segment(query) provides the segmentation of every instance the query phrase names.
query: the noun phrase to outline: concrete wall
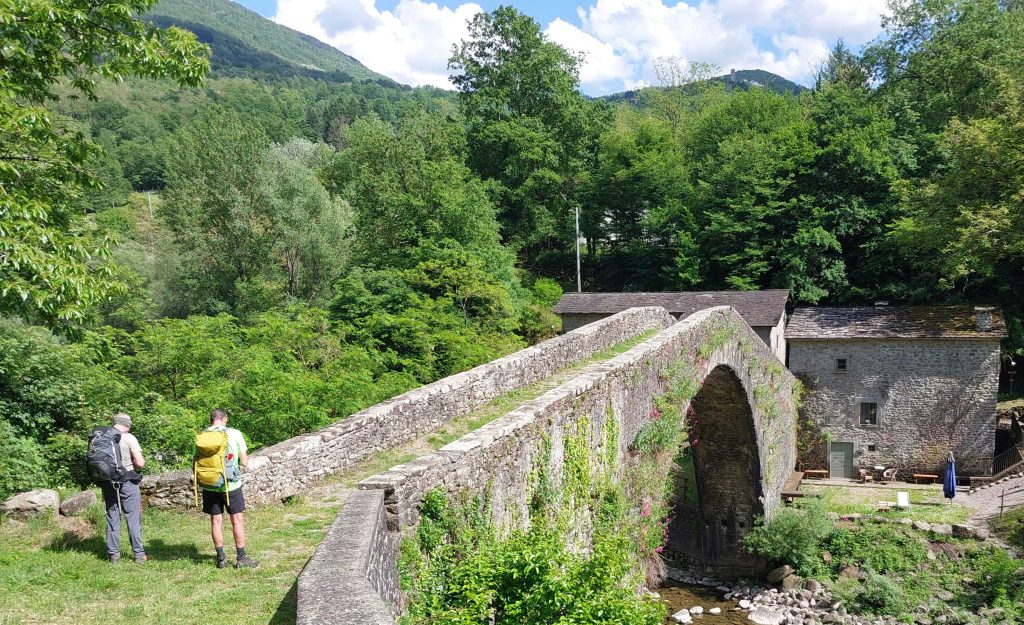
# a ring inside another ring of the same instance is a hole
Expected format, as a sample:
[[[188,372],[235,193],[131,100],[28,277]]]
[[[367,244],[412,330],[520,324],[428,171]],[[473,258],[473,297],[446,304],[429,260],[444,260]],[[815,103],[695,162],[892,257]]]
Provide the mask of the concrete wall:
[[[397,535],[388,534],[385,523],[383,493],[379,491],[359,491],[348,498],[334,523],[298,578],[298,594],[297,625],[393,625],[400,605],[396,560]]]
[[[905,478],[916,472],[941,474],[949,451],[954,453],[960,475],[985,475],[991,471],[996,427],[995,416],[999,366],[999,340],[864,339],[854,340],[817,340],[795,339],[789,341],[789,369],[804,381],[808,390],[802,407],[836,440],[855,444],[855,465],[897,467]],[[859,402],[876,402],[879,408],[878,427],[859,425]],[[848,372],[837,372],[836,359],[847,358]],[[875,451],[868,451],[868,445],[875,445]]]
[[[319,431],[287,440],[252,454],[244,485],[247,501],[262,503],[280,500],[300,492],[326,475],[343,470],[380,452],[394,448],[427,433],[501,395],[547,377],[563,368],[651,329],[663,329],[675,321],[663,308],[649,307],[631,309],[470,370],[418,388],[359,412]],[[194,504],[190,471],[180,471],[146,477],[142,484],[143,496],[148,505],[159,507],[186,507]],[[244,423],[233,424],[244,431]]]

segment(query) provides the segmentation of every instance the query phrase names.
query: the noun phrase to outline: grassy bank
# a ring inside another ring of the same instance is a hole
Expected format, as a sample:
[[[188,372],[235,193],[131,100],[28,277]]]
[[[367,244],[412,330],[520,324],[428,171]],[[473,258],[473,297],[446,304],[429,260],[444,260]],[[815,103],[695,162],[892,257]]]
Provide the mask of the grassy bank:
[[[249,552],[262,562],[258,570],[216,569],[208,518],[196,512],[149,510],[144,514],[144,541],[151,560],[142,566],[132,563],[125,530],[122,539],[125,556],[117,565],[108,564],[102,534],[89,519],[40,519],[25,523],[6,521],[0,529],[0,625],[103,623],[107,624],[166,623],[197,623],[236,618],[248,623],[293,623],[295,619],[295,580],[340,508],[338,502],[296,502],[250,510],[246,515]],[[228,553],[233,555],[231,539],[227,537]]]
[[[927,488],[902,488],[898,485],[870,487],[858,486],[836,486],[804,481],[801,488],[805,493],[819,495],[828,511],[842,515],[857,514],[866,514],[894,518],[909,518],[930,523],[956,524],[966,521],[973,511],[970,507],[956,503],[956,499],[951,503],[943,498],[941,486],[935,486]],[[909,510],[900,510],[880,511],[880,502],[895,502],[898,490],[908,492],[910,498],[911,506]]]
[[[105,525],[97,507],[90,518],[0,522],[0,625],[33,625],[136,624],[142,619],[162,625],[238,620],[247,623],[287,624],[295,622],[296,579],[340,508],[343,494],[360,480],[435,449],[495,419],[571,378],[588,364],[605,361],[628,350],[653,335],[653,331],[630,339],[524,388],[496,398],[438,430],[400,448],[379,454],[332,478],[303,497],[284,504],[254,508],[246,513],[249,553],[262,562],[256,570],[216,570],[207,517],[197,512],[146,510],[143,523],[144,539],[151,561],[141,566],[131,562],[126,531],[122,535],[126,556],[117,566],[107,563],[102,533]],[[228,555],[234,560],[229,530],[225,530]]]

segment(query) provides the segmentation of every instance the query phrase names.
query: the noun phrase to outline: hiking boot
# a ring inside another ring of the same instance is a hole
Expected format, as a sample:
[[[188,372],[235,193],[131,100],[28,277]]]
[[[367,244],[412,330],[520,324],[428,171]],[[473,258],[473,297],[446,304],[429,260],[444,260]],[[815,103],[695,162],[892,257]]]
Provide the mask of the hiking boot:
[[[221,569],[225,569],[227,565],[227,561],[225,556],[224,558],[218,558],[216,562],[216,568]]]
[[[238,558],[234,566],[236,569],[247,568],[255,568],[259,566],[259,562],[250,557],[246,555]]]
[[[109,558],[109,562],[112,564],[116,564],[120,561],[120,556],[118,555],[110,555]]]
[[[134,561],[138,564],[142,564],[146,563],[149,559],[147,555],[143,553],[144,554],[139,554],[135,555]]]

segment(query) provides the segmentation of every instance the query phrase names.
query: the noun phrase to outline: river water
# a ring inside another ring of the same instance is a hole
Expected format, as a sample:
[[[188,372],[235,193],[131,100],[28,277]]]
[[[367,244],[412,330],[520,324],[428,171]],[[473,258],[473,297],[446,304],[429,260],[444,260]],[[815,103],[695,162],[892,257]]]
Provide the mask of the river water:
[[[701,615],[694,615],[693,625],[749,625],[746,611],[734,610],[737,606],[737,601],[724,601],[720,593],[711,588],[689,585],[675,582],[671,580],[665,580],[664,585],[655,590],[668,605],[668,617],[684,608],[690,609],[695,606],[702,606],[705,612]],[[708,615],[708,610],[715,607],[721,608],[722,613],[718,615]],[[669,617],[665,623],[672,623]]]

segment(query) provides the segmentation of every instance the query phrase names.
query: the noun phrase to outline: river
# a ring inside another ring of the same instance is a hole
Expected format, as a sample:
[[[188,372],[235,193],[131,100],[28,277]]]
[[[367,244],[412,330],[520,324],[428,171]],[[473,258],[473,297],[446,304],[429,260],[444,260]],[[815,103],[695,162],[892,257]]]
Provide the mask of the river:
[[[690,609],[695,606],[700,606],[704,608],[704,613],[700,615],[694,615],[693,625],[749,625],[746,611],[734,610],[737,606],[736,601],[724,601],[720,593],[711,588],[680,583],[667,579],[662,587],[655,590],[668,605],[668,617],[684,608]],[[708,615],[708,610],[715,607],[721,608],[722,612],[718,615]],[[671,619],[667,618],[665,623],[672,623]]]

